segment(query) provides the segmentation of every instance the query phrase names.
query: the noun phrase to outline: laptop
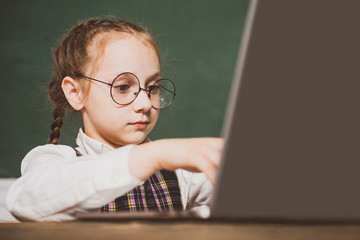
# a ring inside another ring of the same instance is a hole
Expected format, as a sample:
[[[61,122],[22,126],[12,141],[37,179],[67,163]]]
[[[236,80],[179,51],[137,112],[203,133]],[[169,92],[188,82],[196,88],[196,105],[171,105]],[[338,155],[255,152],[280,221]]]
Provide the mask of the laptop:
[[[360,1],[314,0],[303,1],[273,0],[251,0],[249,8],[223,127],[223,134],[225,145],[209,213],[195,214],[210,219],[228,219],[270,221],[360,221],[360,46],[359,15]],[[79,213],[78,219],[118,219],[131,218],[132,214],[117,213],[113,214]],[[169,214],[176,217],[187,216],[185,212]],[[159,213],[148,213],[146,218],[156,218]]]

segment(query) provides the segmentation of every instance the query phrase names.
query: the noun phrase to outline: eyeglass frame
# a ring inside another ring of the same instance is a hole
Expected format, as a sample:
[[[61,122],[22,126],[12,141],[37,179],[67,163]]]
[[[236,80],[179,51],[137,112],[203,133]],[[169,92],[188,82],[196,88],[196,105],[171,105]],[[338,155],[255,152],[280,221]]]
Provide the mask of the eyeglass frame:
[[[110,86],[110,95],[112,99],[116,104],[121,105],[128,105],[135,101],[136,97],[137,98],[141,91],[142,90],[148,93],[147,94],[151,102],[151,89],[141,88],[140,84],[140,80],[138,78],[134,73],[128,72],[123,72],[119,74],[118,74],[111,83],[110,83],[100,80],[93,78],[80,74],[78,75],[81,77],[101,83],[105,84],[109,86]],[[130,74],[134,76],[137,80],[138,81],[139,89],[135,96],[133,100],[128,103],[124,104],[118,103],[114,98],[112,92],[113,85],[117,78],[121,75],[123,75],[124,74]],[[173,98],[172,99],[165,107],[161,108],[157,108],[152,105],[153,108],[157,110],[161,110],[166,108],[172,104],[175,98],[176,94],[176,88],[174,82],[169,79],[165,78],[162,78],[157,80],[156,79],[155,83],[150,86],[146,87],[148,88],[155,85],[158,82],[162,80],[166,80],[170,81],[174,88],[174,92],[170,91],[171,90],[164,88],[168,91],[173,94]]]

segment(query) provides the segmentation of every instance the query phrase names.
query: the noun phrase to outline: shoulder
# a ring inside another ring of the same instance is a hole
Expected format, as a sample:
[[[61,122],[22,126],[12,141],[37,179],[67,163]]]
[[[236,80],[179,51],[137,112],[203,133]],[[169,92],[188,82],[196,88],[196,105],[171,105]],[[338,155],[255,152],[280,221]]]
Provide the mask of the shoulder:
[[[24,159],[29,158],[36,156],[44,156],[48,155],[55,156],[64,156],[62,157],[71,156],[76,156],[76,154],[75,149],[69,146],[65,145],[46,144],[46,145],[39,146],[32,149],[25,157],[26,158]]]
[[[23,172],[31,167],[38,166],[49,163],[53,163],[62,159],[67,159],[71,158],[76,157],[76,154],[75,149],[69,146],[63,145],[46,144],[46,145],[39,146],[34,148],[29,152],[26,155],[23,160],[21,164],[21,170],[22,174]]]

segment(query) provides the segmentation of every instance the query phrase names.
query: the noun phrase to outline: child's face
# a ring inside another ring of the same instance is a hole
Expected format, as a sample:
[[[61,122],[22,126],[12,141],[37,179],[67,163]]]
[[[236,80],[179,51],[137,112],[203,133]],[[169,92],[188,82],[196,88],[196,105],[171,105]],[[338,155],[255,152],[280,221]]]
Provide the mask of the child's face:
[[[98,82],[91,81],[88,95],[84,102],[84,106],[81,112],[83,120],[85,132],[88,136],[116,148],[124,145],[141,143],[155,126],[159,114],[158,110],[154,109],[145,91],[141,91],[135,100],[130,105],[119,105],[114,102],[110,95],[110,87]],[[106,47],[103,56],[101,57],[97,66],[97,72],[90,77],[111,83],[115,77],[124,72],[130,72],[136,75],[140,82],[140,87],[145,88],[153,83],[160,78],[160,65],[158,57],[154,49],[150,45],[146,45],[137,39],[131,36],[127,36],[121,39],[109,42]]]

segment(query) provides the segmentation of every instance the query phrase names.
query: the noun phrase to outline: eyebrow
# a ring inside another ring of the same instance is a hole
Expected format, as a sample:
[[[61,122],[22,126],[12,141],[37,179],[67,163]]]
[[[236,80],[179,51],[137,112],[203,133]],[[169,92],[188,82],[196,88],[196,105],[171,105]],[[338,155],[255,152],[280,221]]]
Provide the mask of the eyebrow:
[[[145,86],[146,86],[150,83],[149,82],[156,80],[159,80],[161,77],[161,72],[157,72],[151,75],[149,76],[151,77],[146,78],[145,82]],[[122,73],[117,73],[116,77],[114,79],[120,75],[121,74],[125,72],[120,72]],[[134,73],[130,72],[130,73],[134,74],[137,78],[139,76]],[[140,78],[139,80],[141,80]]]
[[[147,78],[145,82],[145,86],[146,86],[150,83],[149,82],[156,80],[159,80],[161,75],[161,74],[160,72],[156,72],[156,73]]]

